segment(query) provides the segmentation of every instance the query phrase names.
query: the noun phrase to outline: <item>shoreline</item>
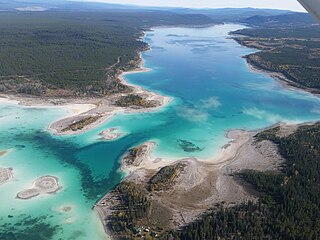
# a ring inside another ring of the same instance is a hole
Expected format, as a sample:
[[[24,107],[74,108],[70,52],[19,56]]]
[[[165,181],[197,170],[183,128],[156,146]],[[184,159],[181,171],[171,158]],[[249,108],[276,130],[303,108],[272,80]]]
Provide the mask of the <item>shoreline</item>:
[[[250,62],[248,58],[246,57],[249,55],[242,56],[242,58],[245,59],[247,65],[250,71],[262,74],[272,78],[277,82],[284,88],[290,90],[292,90],[304,93],[308,93],[316,97],[320,98],[320,93],[315,91],[317,90],[315,89],[310,88],[302,86],[301,86],[297,83],[291,80],[282,73],[280,72],[268,70],[254,64],[254,63]],[[237,34],[233,34],[231,31],[229,34],[229,39],[231,39],[241,46],[242,46],[249,49],[256,50],[257,52],[261,52],[266,51],[257,47],[249,47],[242,43],[240,39],[238,38],[245,37],[249,37],[249,36]]]
[[[129,94],[135,94],[143,96],[146,100],[150,101],[154,100],[158,102],[159,106],[148,108],[143,107],[139,108],[129,107],[119,107],[114,105],[115,99],[126,94],[113,94],[112,96],[108,96],[108,99],[102,98],[95,99],[95,107],[86,112],[61,119],[49,125],[48,130],[52,132],[56,135],[78,135],[82,133],[86,132],[108,122],[111,118],[118,114],[140,113],[144,113],[157,111],[161,108],[164,107],[172,102],[173,98],[168,96],[162,95],[159,94],[146,89],[138,85],[132,84],[127,81],[124,77],[127,75],[151,71],[153,70],[144,67],[144,61],[142,55],[143,50],[138,53],[139,57],[137,62],[137,67],[131,70],[125,71],[121,71],[117,74],[116,78],[123,84],[132,88],[132,92]],[[67,124],[75,120],[76,117],[85,116],[90,115],[88,114],[98,115],[102,117],[96,121],[92,124],[87,125],[83,129],[73,132],[72,131],[64,132],[61,131]],[[142,33],[145,35],[145,32]],[[56,125],[60,125],[59,127]]]
[[[67,110],[68,114],[57,120],[49,124],[49,126],[45,129],[55,135],[78,135],[104,124],[117,114],[140,113],[154,112],[169,104],[173,101],[172,97],[161,95],[160,94],[146,89],[141,86],[129,83],[125,78],[126,75],[152,71],[152,69],[146,68],[144,66],[144,61],[142,57],[142,51],[138,53],[139,57],[137,62],[137,67],[131,70],[125,71],[121,71],[117,74],[116,78],[123,84],[130,87],[133,91],[129,94],[135,94],[140,95],[148,101],[157,101],[158,106],[149,108],[132,106],[128,107],[120,107],[115,105],[115,101],[120,97],[126,95],[119,93],[100,98],[88,98],[84,99],[68,98],[44,98],[33,96],[10,95],[0,94],[0,104],[4,103],[20,105],[25,107],[48,108],[58,108]],[[99,119],[87,125],[76,131],[61,131],[77,121],[80,121],[89,116],[99,116]]]
[[[172,219],[167,227],[179,228],[191,222],[217,204],[223,203],[223,206],[228,207],[249,200],[255,201],[257,198],[256,193],[247,188],[234,176],[243,170],[250,169],[261,171],[269,170],[272,171],[278,171],[283,161],[274,144],[268,141],[260,143],[255,143],[254,136],[262,131],[279,126],[284,134],[290,134],[294,132],[298,125],[296,124],[289,125],[284,123],[279,123],[269,127],[257,130],[247,131],[239,129],[226,131],[226,134],[229,140],[228,147],[222,146],[220,150],[210,160],[206,160],[195,158],[173,159],[163,159],[155,158],[151,153],[156,146],[156,142],[145,142],[138,146],[146,145],[148,148],[141,157],[137,166],[131,165],[128,166],[124,161],[124,155],[121,161],[121,171],[126,174],[120,184],[124,182],[131,182],[139,186],[146,186],[150,181],[151,177],[159,173],[161,168],[182,164],[185,166],[183,171],[177,177],[171,189],[165,191],[155,192],[149,192],[149,197],[156,205],[160,204],[163,209],[157,211],[171,212],[170,219]],[[114,236],[113,232],[107,227],[110,222],[109,216],[116,211],[114,207],[117,202],[118,197],[116,192],[111,191],[95,203],[94,209],[99,215],[106,232],[110,237]]]
[[[19,193],[18,191],[16,198],[19,199],[24,200],[28,200],[35,197],[46,194],[54,194],[58,192],[62,187],[59,183],[59,178],[55,176],[47,175],[46,176],[42,176],[36,179],[33,183],[31,187],[20,191]]]
[[[316,97],[320,98],[320,93],[317,93],[313,91],[315,90],[308,88],[304,88],[297,86],[296,87],[296,83],[287,78],[283,73],[272,71],[267,70],[255,65],[247,60],[247,59],[244,55],[244,57],[246,60],[247,65],[250,71],[257,73],[263,74],[267,76],[272,78],[284,88],[286,89],[304,93],[308,93]]]
[[[129,83],[125,78],[126,75],[149,71],[153,70],[140,66],[137,69],[120,73],[118,77],[122,83],[133,88],[133,93],[145,94],[151,98],[158,98],[162,100],[161,105],[157,107],[148,109],[144,108],[143,109],[123,108],[113,106],[107,99],[103,104],[102,99],[87,99],[88,103],[65,105],[39,105],[39,107],[49,108],[50,107],[66,108],[71,114],[51,124],[47,130],[57,135],[77,135],[97,127],[105,123],[117,114],[130,113],[139,113],[156,111],[171,102],[172,98],[160,95],[151,91],[147,90],[140,86]],[[144,158],[138,167],[127,166],[122,168],[123,164],[121,164],[121,171],[126,172],[126,177],[122,180],[131,179],[136,172],[143,179],[144,175],[139,173],[139,171],[149,171],[153,173],[163,167],[168,166],[183,161],[188,162],[194,166],[198,166],[201,168],[220,169],[225,168],[234,163],[252,139],[252,134],[263,131],[262,129],[259,130],[247,131],[240,129],[226,131],[226,137],[231,140],[225,146],[221,147],[217,153],[212,158],[204,159],[189,158],[187,159],[156,159],[152,160],[151,153],[156,145],[154,142],[146,142],[150,148],[145,154]],[[60,124],[61,129],[69,123],[74,121],[80,116],[85,117],[89,114],[101,114],[101,118],[93,123],[76,132],[68,132],[62,133],[58,131],[54,124]],[[309,92],[304,89],[302,89],[291,86],[289,82],[284,83],[285,80],[277,79],[277,77],[269,74],[280,74],[282,73],[270,72],[262,69],[260,70],[256,68],[251,64],[247,62],[249,67],[252,71],[259,72],[266,74],[288,87],[305,92]],[[104,212],[99,207],[96,208],[101,221],[104,222],[105,216],[101,216]],[[4,99],[3,102],[21,104],[21,101],[9,100]],[[202,171],[211,176],[207,169]],[[141,64],[143,65],[143,60],[140,51]],[[101,204],[105,196],[97,202]],[[228,173],[234,171],[229,169],[225,171]],[[273,125],[264,129],[271,128],[276,125]],[[25,105],[27,106],[34,107],[34,105]],[[106,229],[104,224],[105,231],[110,234]],[[2,99],[0,95],[0,104]],[[202,182],[206,179],[200,179]],[[224,185],[220,183],[221,187]]]

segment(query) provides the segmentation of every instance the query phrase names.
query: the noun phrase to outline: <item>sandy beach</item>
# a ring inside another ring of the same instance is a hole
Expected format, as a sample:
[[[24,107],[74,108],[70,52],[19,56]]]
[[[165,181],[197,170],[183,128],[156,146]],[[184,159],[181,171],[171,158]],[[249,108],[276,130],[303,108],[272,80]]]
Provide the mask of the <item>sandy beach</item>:
[[[226,135],[229,140],[228,146],[221,147],[217,154],[210,158],[206,159],[197,159],[197,161],[207,164],[211,166],[218,166],[236,157],[243,146],[251,140],[251,136],[250,132],[247,132],[243,130],[231,130],[233,131],[228,131]],[[141,158],[139,166],[127,165],[122,161],[121,171],[125,172],[127,176],[140,169],[142,169],[154,171],[158,170],[163,167],[171,164],[179,162],[179,160],[174,158],[168,159],[169,158],[163,159],[152,156],[152,152],[157,145],[155,142],[145,142],[139,146],[147,146],[147,149]]]
[[[156,147],[156,143],[154,142],[146,142],[136,147],[145,147],[145,149],[135,162],[139,164],[130,164],[132,165],[127,164],[124,160],[126,156],[123,157],[121,161],[121,171],[125,173],[128,177],[129,176],[136,171],[140,169],[152,170],[156,170],[160,168],[169,164],[170,164],[170,161],[165,161],[167,162],[161,161],[156,161],[156,159],[152,159],[151,154],[155,147]]]

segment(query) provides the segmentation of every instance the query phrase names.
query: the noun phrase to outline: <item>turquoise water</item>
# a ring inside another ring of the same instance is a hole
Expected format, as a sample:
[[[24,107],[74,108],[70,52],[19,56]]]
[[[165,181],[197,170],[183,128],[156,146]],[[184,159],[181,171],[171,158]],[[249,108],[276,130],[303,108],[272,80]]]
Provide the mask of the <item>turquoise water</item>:
[[[154,113],[117,115],[107,123],[81,135],[58,137],[46,132],[46,126],[67,114],[66,110],[51,108],[33,108],[7,104],[0,105],[0,150],[9,149],[9,153],[0,159],[0,166],[14,168],[14,181],[0,185],[0,232],[11,232],[21,239],[104,239],[103,230],[98,218],[91,208],[95,202],[121,180],[123,176],[119,171],[119,158],[129,147],[151,140],[158,142],[158,146],[153,153],[156,157],[169,158],[196,157],[206,159],[212,157],[219,148],[226,143],[225,131],[233,128],[255,129],[265,127],[280,121],[295,123],[320,119],[320,100],[307,93],[285,89],[281,85],[271,78],[259,73],[252,72],[241,57],[254,51],[243,47],[227,37],[228,32],[243,27],[238,25],[226,25],[207,28],[158,28],[151,32],[146,33],[145,39],[151,46],[151,50],[144,53],[145,66],[153,70],[148,72],[131,74],[126,76],[129,82],[143,86],[148,89],[173,97],[173,103]],[[50,174],[59,177],[63,189],[53,195],[47,195],[24,201],[15,198],[18,191],[30,187],[37,177]],[[101,131],[111,127],[116,127],[126,134],[118,140],[110,142],[98,141],[98,135]],[[192,150],[186,151],[182,146],[183,141],[191,144]],[[65,206],[71,207],[71,211],[65,213],[61,209]],[[22,234],[28,234],[28,238]]]

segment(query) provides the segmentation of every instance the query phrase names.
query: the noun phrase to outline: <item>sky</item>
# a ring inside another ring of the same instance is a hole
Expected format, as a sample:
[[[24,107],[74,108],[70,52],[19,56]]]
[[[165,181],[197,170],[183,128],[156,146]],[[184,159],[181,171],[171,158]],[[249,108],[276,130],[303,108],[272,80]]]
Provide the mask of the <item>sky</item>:
[[[298,11],[305,11],[296,0],[87,0],[85,1],[104,2],[108,3],[129,4],[149,6],[156,6],[175,7],[198,8],[220,8],[231,7],[233,8],[246,7],[263,8],[282,9]]]

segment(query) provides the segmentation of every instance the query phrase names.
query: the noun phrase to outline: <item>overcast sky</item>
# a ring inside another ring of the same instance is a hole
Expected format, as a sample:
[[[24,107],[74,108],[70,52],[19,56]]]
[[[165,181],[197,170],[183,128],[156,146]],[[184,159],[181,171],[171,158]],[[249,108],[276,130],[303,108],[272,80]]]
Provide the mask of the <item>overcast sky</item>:
[[[214,8],[235,7],[245,7],[264,8],[285,9],[289,10],[304,11],[303,9],[296,0],[87,0],[85,1],[104,2],[110,3],[131,4],[149,6],[164,6],[179,7],[202,8]]]

